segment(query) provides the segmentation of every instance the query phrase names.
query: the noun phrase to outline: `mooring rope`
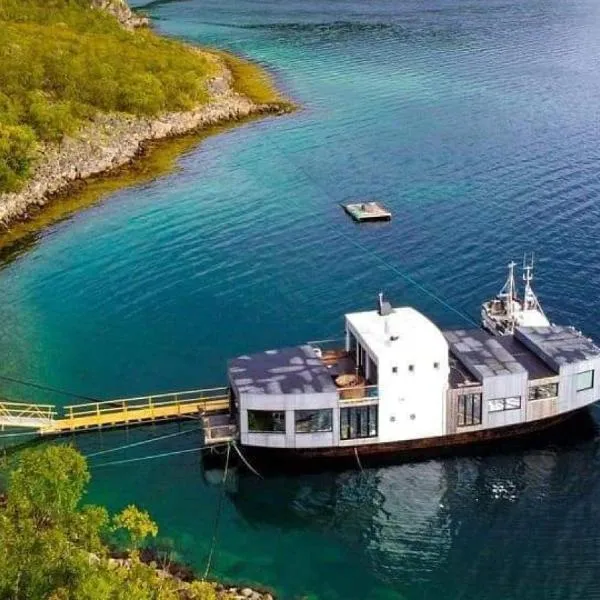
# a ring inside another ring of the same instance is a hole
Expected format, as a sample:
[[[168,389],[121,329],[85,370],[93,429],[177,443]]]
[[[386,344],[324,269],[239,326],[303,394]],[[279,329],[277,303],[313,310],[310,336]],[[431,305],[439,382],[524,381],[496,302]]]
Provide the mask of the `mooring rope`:
[[[69,397],[86,400],[92,402],[99,402],[99,399],[55,388],[17,378],[4,375],[0,375],[0,380],[18,384],[40,390],[50,392]]]
[[[185,450],[168,452],[144,457],[113,461],[106,463],[102,463],[95,465],[90,465],[91,468],[97,468],[109,466],[126,464],[145,461],[154,459],[163,458],[194,452],[199,452],[205,449],[221,446],[228,444],[227,442],[222,442],[224,443],[204,446]]]
[[[97,456],[115,452],[126,449],[144,445],[166,439],[188,434],[192,432],[201,430],[202,429],[197,427],[186,431],[173,433],[149,439],[125,445],[95,452],[90,454],[84,455],[87,458],[91,458]]]
[[[206,567],[203,578],[203,582],[208,576],[212,563],[214,553],[217,543],[218,531],[225,493],[225,487],[228,471],[230,455],[231,443],[227,443],[227,451],[225,467],[222,482],[221,495],[220,493],[216,514],[212,540]]]
[[[437,294],[427,288],[410,275],[397,267],[381,256],[366,246],[357,241],[350,236],[338,230],[334,227],[323,222],[324,226],[336,235],[340,236],[358,248],[375,258],[382,264],[387,267],[407,282],[414,286],[422,292],[472,325],[479,327],[478,323],[465,313],[451,305]],[[332,195],[323,185],[310,175],[306,169],[301,165],[294,162],[282,148],[273,140],[273,144],[277,146],[281,155],[315,187],[321,190],[326,196],[335,201]]]
[[[0,434],[0,439],[16,437],[29,436],[36,436],[41,435],[39,431],[35,430],[37,431],[27,431],[19,433],[14,433]]]
[[[234,440],[233,442],[232,440],[232,444],[235,450],[240,458],[249,469],[252,472],[257,476],[262,479],[264,479],[262,475],[255,469],[243,455],[241,451],[238,447]]]
[[[354,447],[354,451],[357,463],[361,472],[364,472],[364,470],[361,463],[358,452],[357,447]]]

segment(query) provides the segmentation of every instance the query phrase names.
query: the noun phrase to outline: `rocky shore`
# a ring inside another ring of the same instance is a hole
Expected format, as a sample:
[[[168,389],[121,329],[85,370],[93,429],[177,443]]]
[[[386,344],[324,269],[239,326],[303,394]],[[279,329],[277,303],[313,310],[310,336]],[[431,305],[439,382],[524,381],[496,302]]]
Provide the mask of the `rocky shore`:
[[[168,113],[156,118],[141,118],[124,114],[100,114],[75,136],[66,138],[58,145],[45,144],[39,150],[39,156],[33,173],[25,187],[18,192],[0,194],[0,225],[7,229],[12,221],[27,219],[34,212],[48,203],[52,198],[69,190],[74,183],[96,175],[105,174],[124,166],[142,155],[146,144],[151,141],[187,134],[214,124],[243,119],[252,115],[286,112],[288,106],[279,103],[257,104],[248,98],[234,91],[231,73],[222,59],[214,54],[209,56],[217,63],[220,74],[208,82],[211,98],[210,102],[192,111]]]
[[[150,550],[142,550],[140,558],[143,563],[154,568],[159,578],[163,580],[170,579],[176,583],[181,600],[193,600],[197,597],[193,594],[195,585],[208,586],[212,591],[217,600],[275,600],[275,596],[267,590],[241,585],[229,585],[219,582],[202,582],[196,578],[193,570],[186,566],[175,562],[170,562],[166,564],[158,559],[155,553]],[[125,556],[108,558],[109,567],[117,569],[132,569],[132,560]],[[95,555],[90,555],[91,560],[96,561],[101,560]],[[162,562],[163,566],[157,566]]]

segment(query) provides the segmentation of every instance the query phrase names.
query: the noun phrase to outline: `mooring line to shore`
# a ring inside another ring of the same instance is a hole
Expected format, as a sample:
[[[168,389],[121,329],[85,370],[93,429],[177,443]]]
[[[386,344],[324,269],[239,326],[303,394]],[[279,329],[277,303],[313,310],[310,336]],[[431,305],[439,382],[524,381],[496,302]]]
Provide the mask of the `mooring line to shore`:
[[[194,452],[199,452],[206,449],[227,445],[230,443],[224,442],[220,444],[214,444],[185,450],[168,452],[142,457],[102,463],[94,465],[90,465],[90,468],[97,468],[109,466],[113,466],[139,462],[179,455]]]
[[[0,379],[12,383],[14,383],[39,390],[53,393],[68,397],[85,400],[92,402],[100,402],[99,399],[51,387],[17,378],[5,375],[0,375]]]
[[[219,525],[225,493],[225,486],[228,473],[229,463],[230,457],[231,443],[227,441],[227,453],[225,467],[221,486],[221,493],[219,497],[216,514],[212,540],[206,567],[203,577],[203,582],[208,576],[212,563],[214,552],[216,548],[217,542]]]
[[[479,327],[479,324],[467,314],[451,305],[437,294],[427,288],[410,275],[397,267],[371,249],[350,237],[350,236],[323,222],[324,227],[336,235],[341,237],[348,241],[359,249],[375,258],[382,264],[394,272],[407,282],[412,285],[431,298],[463,319],[470,324]],[[285,157],[291,166],[301,173],[309,183],[320,190],[324,195],[332,200],[337,201],[323,185],[310,175],[302,165],[295,163],[287,153],[280,146],[277,142],[272,142],[279,150],[281,155]]]
[[[27,436],[38,436],[40,435],[38,431],[26,431],[18,433],[16,432],[14,433],[0,434],[0,440],[6,438],[20,437]]]
[[[97,456],[115,452],[126,449],[144,445],[166,439],[188,434],[195,431],[200,431],[202,427],[197,427],[189,430],[177,432],[153,438],[117,447],[99,451],[89,454],[83,455],[87,458],[91,458]]]

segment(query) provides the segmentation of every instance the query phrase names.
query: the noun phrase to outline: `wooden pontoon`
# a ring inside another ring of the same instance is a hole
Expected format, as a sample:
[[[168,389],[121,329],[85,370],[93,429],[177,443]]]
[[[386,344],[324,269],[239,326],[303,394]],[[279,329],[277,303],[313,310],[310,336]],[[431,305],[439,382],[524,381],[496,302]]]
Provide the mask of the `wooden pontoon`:
[[[342,206],[348,215],[350,215],[355,222],[367,222],[390,221],[392,217],[392,213],[381,204],[374,201],[368,201],[370,202],[342,204]]]

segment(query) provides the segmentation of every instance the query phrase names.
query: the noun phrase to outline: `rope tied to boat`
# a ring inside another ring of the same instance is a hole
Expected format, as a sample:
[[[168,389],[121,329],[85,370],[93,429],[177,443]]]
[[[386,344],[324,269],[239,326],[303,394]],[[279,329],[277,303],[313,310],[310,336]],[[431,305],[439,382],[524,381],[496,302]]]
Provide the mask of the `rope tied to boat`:
[[[241,451],[237,445],[235,441],[232,441],[232,444],[235,450],[240,458],[250,471],[263,480],[264,478],[249,462],[243,455]]]
[[[213,558],[217,543],[219,524],[222,511],[224,497],[225,495],[225,486],[228,473],[230,455],[231,443],[227,443],[227,450],[226,461],[221,486],[221,492],[218,503],[213,532],[212,540],[206,567],[202,580],[205,581],[209,574]]]

